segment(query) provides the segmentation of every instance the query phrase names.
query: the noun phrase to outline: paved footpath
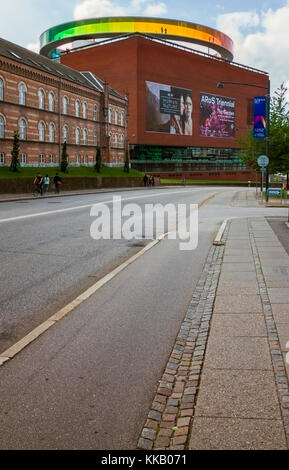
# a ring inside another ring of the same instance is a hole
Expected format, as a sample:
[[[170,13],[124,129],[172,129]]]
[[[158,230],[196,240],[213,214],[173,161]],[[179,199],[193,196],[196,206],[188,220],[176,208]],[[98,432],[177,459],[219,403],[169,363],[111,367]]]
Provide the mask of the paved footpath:
[[[138,443],[140,449],[201,450],[289,450],[289,395],[288,386],[289,366],[286,362],[286,353],[289,349],[289,257],[264,217],[250,219],[234,219],[228,222],[223,238],[225,246],[212,246],[199,282],[193,294],[192,300],[162,377]]]

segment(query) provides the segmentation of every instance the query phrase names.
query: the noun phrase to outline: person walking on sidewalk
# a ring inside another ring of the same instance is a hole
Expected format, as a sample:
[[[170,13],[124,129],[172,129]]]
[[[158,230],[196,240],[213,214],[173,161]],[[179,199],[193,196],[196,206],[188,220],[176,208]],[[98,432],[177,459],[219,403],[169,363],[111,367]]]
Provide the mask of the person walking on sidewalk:
[[[44,186],[45,194],[47,194],[49,190],[50,183],[50,179],[47,173],[46,176],[44,178]]]
[[[43,179],[42,175],[39,173],[38,173],[33,182],[35,186],[35,191],[42,196],[43,192],[42,194]]]
[[[53,179],[54,189],[55,187],[55,193],[58,194],[59,194],[60,190],[60,185],[62,184],[62,180],[60,176],[59,176],[57,172]]]

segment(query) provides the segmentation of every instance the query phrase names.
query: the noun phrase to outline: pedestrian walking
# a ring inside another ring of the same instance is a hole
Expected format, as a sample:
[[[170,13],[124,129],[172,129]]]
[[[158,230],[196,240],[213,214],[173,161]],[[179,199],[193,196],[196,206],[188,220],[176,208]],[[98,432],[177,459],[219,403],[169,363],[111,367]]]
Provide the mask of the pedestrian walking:
[[[49,191],[50,181],[50,179],[47,173],[46,176],[44,178],[44,187],[45,193],[46,195]]]
[[[35,192],[36,192],[42,196],[43,192],[42,193],[43,179],[42,174],[38,173],[33,182],[35,186]]]
[[[55,187],[55,193],[58,194],[59,194],[60,190],[60,185],[62,184],[62,180],[60,176],[59,176],[57,172],[53,179],[54,189]]]
[[[145,174],[143,178],[143,182],[145,187],[147,186],[148,178],[146,174]]]

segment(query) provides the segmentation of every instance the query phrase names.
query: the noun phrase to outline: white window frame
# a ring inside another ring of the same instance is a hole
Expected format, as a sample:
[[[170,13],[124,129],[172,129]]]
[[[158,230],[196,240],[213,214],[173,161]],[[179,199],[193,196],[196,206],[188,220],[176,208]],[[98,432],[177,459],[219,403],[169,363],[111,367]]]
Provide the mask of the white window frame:
[[[3,81],[2,77],[0,77],[0,101],[3,101],[4,99],[4,79]]]
[[[45,106],[45,94],[43,89],[39,89],[38,92],[38,105],[39,109],[40,109],[44,110]]]
[[[18,104],[22,105],[26,105],[26,101],[27,87],[25,83],[24,82],[20,82],[18,85]]]
[[[20,156],[20,164],[22,165],[26,165],[27,161],[27,155],[25,153],[21,153]]]
[[[68,144],[68,140],[69,130],[68,125],[64,125],[63,128],[63,143],[65,140]]]
[[[98,115],[98,106],[95,104],[93,108],[93,120],[96,121],[97,121]]]
[[[88,134],[87,129],[83,129],[83,137],[82,135],[83,139],[83,145],[87,145],[88,139]]]
[[[80,117],[80,101],[77,99],[75,102],[75,115],[76,117]]]
[[[55,99],[54,94],[53,92],[49,92],[48,99],[49,106],[49,110],[50,112],[54,112],[55,103]]]
[[[120,122],[121,126],[124,126],[124,115],[123,111],[120,115]]]
[[[39,140],[40,142],[44,142],[45,140],[45,123],[42,121],[40,121],[38,125],[39,136]]]
[[[50,123],[49,126],[49,141],[50,143],[54,143],[55,141],[55,127],[54,123]]]
[[[119,112],[115,111],[115,123],[117,126],[118,122],[118,113]]]
[[[50,164],[54,164],[55,160],[55,158],[54,154],[50,154],[49,157],[49,162]]]
[[[39,157],[39,164],[45,164],[45,154],[40,154]]]
[[[5,136],[5,119],[3,115],[0,115],[0,138],[4,138]]]
[[[93,136],[93,144],[94,146],[98,145],[98,134],[97,130],[95,130]]]
[[[27,140],[27,123],[25,119],[24,118],[20,118],[19,123],[19,139],[24,141]]]
[[[77,127],[75,130],[75,141],[76,145],[80,145],[80,129]]]
[[[68,106],[69,102],[67,96],[63,96],[62,101],[63,114],[66,115],[68,114]]]
[[[111,123],[112,123],[112,110],[110,107],[108,110],[108,122]]]
[[[82,105],[82,115],[84,119],[87,119],[87,113],[88,107],[86,102],[83,102]]]
[[[88,156],[86,155],[84,155],[83,160],[83,164],[86,165],[88,164]]]
[[[4,165],[5,163],[5,154],[2,152],[0,152],[0,165]]]

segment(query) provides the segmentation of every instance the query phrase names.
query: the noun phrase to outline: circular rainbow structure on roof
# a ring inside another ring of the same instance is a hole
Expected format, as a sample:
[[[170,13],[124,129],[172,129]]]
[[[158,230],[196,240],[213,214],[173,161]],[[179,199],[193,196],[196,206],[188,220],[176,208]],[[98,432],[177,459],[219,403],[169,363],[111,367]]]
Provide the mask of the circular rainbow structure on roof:
[[[42,33],[40,40],[40,54],[51,58],[59,55],[56,50],[59,46],[80,40],[86,40],[108,38],[113,38],[120,35],[137,33],[153,35],[158,38],[189,42],[195,44],[205,46],[218,52],[222,58],[231,61],[233,60],[233,42],[231,38],[225,34],[212,28],[194,23],[184,21],[168,19],[137,17],[107,17],[105,18],[97,18],[75,21],[62,24],[51,28]]]

